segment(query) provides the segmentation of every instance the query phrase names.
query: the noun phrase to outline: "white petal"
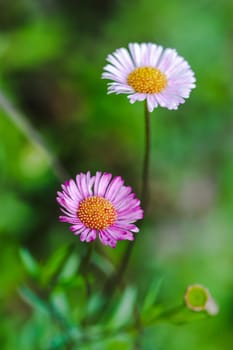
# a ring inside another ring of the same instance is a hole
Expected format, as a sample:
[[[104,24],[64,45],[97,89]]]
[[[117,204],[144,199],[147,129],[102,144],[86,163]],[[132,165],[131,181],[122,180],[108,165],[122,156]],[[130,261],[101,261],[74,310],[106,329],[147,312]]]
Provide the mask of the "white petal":
[[[129,50],[134,62],[136,67],[141,66],[141,54],[140,45],[136,43],[130,43],[129,46]]]
[[[158,105],[156,98],[154,94],[148,94],[147,97],[147,105],[149,112],[152,112]]]
[[[133,103],[137,101],[141,101],[145,100],[147,95],[142,93],[135,93],[133,94],[128,96],[128,98],[130,101],[130,103]]]

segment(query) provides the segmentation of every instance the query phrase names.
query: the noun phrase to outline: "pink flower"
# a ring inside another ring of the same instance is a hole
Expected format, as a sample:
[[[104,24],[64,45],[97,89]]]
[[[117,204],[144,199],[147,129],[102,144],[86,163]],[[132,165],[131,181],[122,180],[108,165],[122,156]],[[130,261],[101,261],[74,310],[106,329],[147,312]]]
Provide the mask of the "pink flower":
[[[112,178],[112,174],[97,172],[95,176],[91,176],[90,171],[85,174],[82,173],[76,176],[76,181],[71,179],[61,186],[63,191],[57,193],[57,201],[60,205],[62,211],[65,215],[59,217],[61,222],[66,222],[71,224],[70,229],[75,235],[80,235],[80,240],[90,242],[96,239],[97,234],[104,245],[108,245],[114,248],[118,240],[134,240],[134,233],[139,231],[138,227],[133,223],[137,220],[143,218],[143,211],[140,206],[140,202],[132,191],[131,187],[124,186],[124,181],[120,176]]]
[[[129,43],[129,50],[122,48],[118,49],[107,57],[108,64],[104,67],[104,72],[101,78],[112,80],[108,85],[108,93],[127,94],[130,102],[147,100],[148,111],[152,112],[158,106],[164,107],[170,109],[177,109],[179,104],[185,103],[185,98],[188,98],[191,90],[195,87],[195,79],[194,74],[189,65],[182,57],[178,55],[175,49],[165,49],[161,46],[150,43]]]

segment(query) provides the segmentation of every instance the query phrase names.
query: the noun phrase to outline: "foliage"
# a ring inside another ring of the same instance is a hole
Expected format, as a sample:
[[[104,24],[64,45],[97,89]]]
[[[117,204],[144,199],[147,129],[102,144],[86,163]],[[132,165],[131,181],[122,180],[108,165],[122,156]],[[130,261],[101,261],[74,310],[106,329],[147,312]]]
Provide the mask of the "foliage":
[[[206,318],[208,314],[204,312],[195,313],[187,309],[181,298],[179,306],[170,309],[156,300],[161,284],[161,279],[156,279],[139,301],[138,288],[129,284],[121,289],[119,294],[114,289],[111,293],[104,294],[97,282],[94,274],[88,273],[87,264],[83,273],[77,266],[77,254],[67,254],[64,261],[64,253],[70,250],[68,246],[64,246],[56,251],[44,266],[40,266],[34,259],[27,250],[23,249],[20,253],[25,268],[36,283],[37,293],[27,286],[22,286],[19,292],[24,301],[31,306],[33,313],[30,320],[23,329],[23,333],[18,338],[18,343],[27,349],[31,349],[36,347],[50,349],[78,348],[83,349],[111,349],[121,345],[126,349],[132,349],[134,343],[140,345],[140,336],[146,328],[153,327],[162,322],[170,322],[174,324],[182,324],[195,320]],[[27,338],[28,326],[33,327],[34,336]],[[93,265],[97,266],[93,257]]]

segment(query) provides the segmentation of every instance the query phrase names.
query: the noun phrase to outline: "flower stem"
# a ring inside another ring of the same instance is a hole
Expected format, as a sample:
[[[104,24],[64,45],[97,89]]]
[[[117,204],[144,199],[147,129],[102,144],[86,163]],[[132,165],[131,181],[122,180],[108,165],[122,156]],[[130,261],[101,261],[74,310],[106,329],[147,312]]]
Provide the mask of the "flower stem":
[[[145,213],[146,215],[149,202],[149,171],[150,151],[151,138],[150,133],[150,114],[147,107],[147,103],[145,100],[144,107],[145,127],[145,149],[143,165],[142,181],[141,196],[141,200],[142,206],[144,210],[144,215]]]
[[[149,172],[150,150],[150,145],[151,141],[150,132],[150,117],[149,112],[147,106],[147,101],[145,101],[144,106],[145,133],[145,147],[143,165],[142,177],[141,198],[141,203],[144,210],[144,215],[146,215],[148,207],[149,201]],[[111,295],[114,291],[115,287],[120,284],[124,273],[127,268],[129,261],[134,245],[132,242],[129,242],[122,258],[121,263],[116,273],[113,277],[108,280],[104,288],[104,293]]]
[[[86,253],[82,259],[81,263],[79,267],[79,272],[84,273],[88,270],[91,259],[92,253],[94,249],[94,242],[90,243],[89,243],[87,247]]]
[[[149,201],[149,171],[150,149],[150,145],[151,141],[150,132],[150,117],[149,112],[147,106],[147,102],[145,99],[144,108],[145,132],[145,142],[143,166],[142,170],[141,201],[142,207],[144,210],[144,216],[146,215],[148,207]],[[129,242],[126,250],[122,260],[122,264],[120,266],[119,270],[121,274],[125,271],[128,265],[130,256],[131,256],[132,250],[134,246],[135,245],[130,242]]]

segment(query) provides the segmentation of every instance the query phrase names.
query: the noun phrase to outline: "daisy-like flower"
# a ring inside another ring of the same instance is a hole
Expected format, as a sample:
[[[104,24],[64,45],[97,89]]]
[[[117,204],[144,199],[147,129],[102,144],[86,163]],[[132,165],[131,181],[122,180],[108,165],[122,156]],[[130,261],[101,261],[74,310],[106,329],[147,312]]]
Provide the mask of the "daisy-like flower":
[[[165,107],[169,109],[177,109],[179,104],[184,103],[189,96],[191,89],[195,87],[195,79],[194,74],[189,65],[182,57],[178,55],[175,49],[165,49],[161,46],[150,43],[131,43],[128,45],[129,49],[123,48],[118,49],[107,57],[108,64],[104,67],[104,72],[101,78],[112,80],[108,85],[108,93],[127,94],[130,102],[147,100],[148,111],[152,112],[157,106]]]
[[[101,241],[104,245],[108,245],[114,248],[118,240],[134,240],[134,233],[139,231],[138,227],[133,223],[137,220],[143,218],[143,211],[140,206],[140,202],[132,191],[131,187],[124,185],[124,181],[120,176],[112,178],[112,174],[97,172],[95,176],[91,176],[90,171],[85,174],[80,174],[76,176],[76,181],[71,179],[62,185],[62,191],[57,193],[57,202],[61,205],[61,209],[65,215],[59,217],[61,222],[66,222],[71,224],[70,229],[75,235],[80,235],[80,241],[92,242],[98,236]]]

